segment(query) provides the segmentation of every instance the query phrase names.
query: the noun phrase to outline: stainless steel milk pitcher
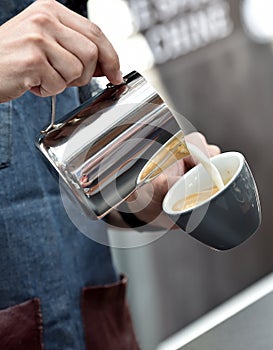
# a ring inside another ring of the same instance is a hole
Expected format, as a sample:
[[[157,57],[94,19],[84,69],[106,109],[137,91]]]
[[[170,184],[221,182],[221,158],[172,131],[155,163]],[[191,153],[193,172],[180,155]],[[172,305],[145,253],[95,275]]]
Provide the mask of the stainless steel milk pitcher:
[[[123,84],[116,86],[110,84],[95,97],[91,98],[57,122],[52,121],[51,125],[39,135],[36,146],[41,151],[48,166],[58,174],[66,185],[68,191],[75,196],[85,212],[89,214],[91,218],[100,219],[126,199],[134,190],[160,173],[159,168],[147,171],[147,164],[151,166],[151,159],[159,155],[163,145],[170,144],[178,140],[179,145],[184,144],[184,139],[176,119],[165,103],[149,83],[138,73],[138,72],[134,71],[124,77]],[[160,167],[164,162],[168,166],[176,160],[174,156],[172,161],[165,154],[161,156]],[[142,172],[146,165],[146,173]],[[177,150],[177,141],[175,146]]]

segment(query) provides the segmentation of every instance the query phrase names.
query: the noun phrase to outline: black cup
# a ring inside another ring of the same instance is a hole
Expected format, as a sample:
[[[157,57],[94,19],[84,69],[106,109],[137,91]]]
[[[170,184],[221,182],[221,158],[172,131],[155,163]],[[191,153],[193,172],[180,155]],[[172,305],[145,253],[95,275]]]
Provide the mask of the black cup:
[[[214,194],[208,199],[189,209],[177,211],[173,209],[176,202],[191,194],[205,190],[213,187],[212,179],[203,166],[200,164],[195,167],[182,176],[168,192],[163,201],[163,209],[174,222],[185,232],[206,245],[217,250],[225,250],[233,248],[244,242],[257,231],[261,222],[261,210],[258,192],[253,175],[243,155],[237,152],[226,152],[211,158],[212,163],[217,167],[225,184],[224,188]]]

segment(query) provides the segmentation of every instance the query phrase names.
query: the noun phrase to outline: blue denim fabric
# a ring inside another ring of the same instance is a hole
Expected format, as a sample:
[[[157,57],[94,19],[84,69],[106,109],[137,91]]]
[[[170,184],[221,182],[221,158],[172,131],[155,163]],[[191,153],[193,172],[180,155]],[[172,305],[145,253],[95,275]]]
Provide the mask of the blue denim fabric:
[[[0,16],[0,25],[23,10],[26,7],[35,1],[36,0],[21,0],[23,1],[15,0],[0,0],[0,9],[1,7]]]
[[[10,100],[9,102],[3,103],[1,106],[0,127],[0,168],[8,166],[10,161],[11,153],[11,133],[12,119],[11,106],[12,102]]]
[[[80,308],[80,295],[82,286],[110,283],[116,281],[117,277],[112,265],[110,253],[108,247],[99,244],[87,238],[77,230],[70,221],[64,210],[60,199],[58,183],[53,179],[45,167],[34,145],[34,141],[40,129],[47,125],[50,118],[50,99],[44,99],[34,96],[27,92],[24,96],[10,103],[0,104],[0,138],[1,162],[6,166],[0,169],[0,309],[17,304],[30,298],[37,297],[41,298],[44,325],[45,349],[55,350],[84,349]],[[77,96],[74,89],[69,89],[63,94],[58,96],[57,115],[61,115],[73,109],[77,102]],[[104,223],[94,221],[93,230],[98,231],[100,235],[106,235]]]
[[[0,104],[0,310],[34,297],[41,298],[44,327],[45,350],[84,350],[84,343],[80,304],[81,288],[85,286],[112,283],[118,279],[113,267],[109,248],[87,238],[76,229],[67,216],[60,199],[58,183],[53,179],[45,167],[34,145],[34,141],[41,129],[49,123],[50,115],[50,99],[37,97],[28,92],[25,95],[11,102]],[[61,116],[79,105],[77,89],[67,89],[64,93],[58,96],[57,115]],[[3,22],[33,1],[0,0],[0,21]],[[102,235],[106,235],[105,223],[93,221],[93,230]]]
[[[0,0],[0,25],[23,10],[25,8],[34,2],[36,1],[34,0]],[[75,0],[76,1],[66,0],[58,0],[61,4],[71,6],[73,10],[77,10],[77,12],[82,11],[81,15],[86,15],[86,6],[84,6],[84,0],[80,2]],[[89,0],[86,0],[86,4],[87,2]]]

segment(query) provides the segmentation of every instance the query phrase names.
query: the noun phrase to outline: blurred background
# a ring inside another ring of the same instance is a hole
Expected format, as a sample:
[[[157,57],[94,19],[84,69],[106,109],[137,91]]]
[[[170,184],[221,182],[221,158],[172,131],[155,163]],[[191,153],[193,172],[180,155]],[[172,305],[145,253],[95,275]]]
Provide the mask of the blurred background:
[[[89,6],[90,18],[99,25],[113,43],[120,57],[121,67],[124,74],[136,69],[157,89],[161,96],[174,110],[183,115],[201,132],[205,134],[210,143],[218,144],[223,151],[237,150],[244,154],[254,173],[261,199],[263,221],[259,232],[242,246],[227,252],[215,252],[177,231],[169,232],[156,241],[142,247],[127,249],[113,248],[113,255],[119,270],[128,275],[129,280],[128,297],[137,334],[142,350],[154,350],[162,340],[181,329],[207,312],[255,282],[273,270],[272,199],[272,183],[273,163],[272,159],[273,139],[272,135],[273,125],[273,1],[267,0],[91,0]]]

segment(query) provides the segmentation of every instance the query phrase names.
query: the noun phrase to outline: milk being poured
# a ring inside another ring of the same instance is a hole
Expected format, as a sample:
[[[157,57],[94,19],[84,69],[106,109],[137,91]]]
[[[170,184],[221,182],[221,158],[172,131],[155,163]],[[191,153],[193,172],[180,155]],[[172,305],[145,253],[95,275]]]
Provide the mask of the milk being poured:
[[[224,187],[224,184],[221,176],[217,168],[216,167],[204,153],[196,146],[190,143],[187,143],[187,147],[192,157],[202,164],[209,174],[210,175],[215,186],[220,190]]]
[[[214,184],[219,190],[223,188],[224,184],[220,174],[216,167],[212,164],[209,158],[195,145],[190,143],[186,143],[183,133],[180,131],[170,139],[150,160],[145,166],[141,172],[139,176],[138,182],[150,181],[151,180],[161,173],[171,165],[180,160],[190,155],[203,165],[211,177]]]
[[[190,194],[184,197],[179,200],[173,205],[172,210],[177,211],[182,211],[190,209],[207,200],[213,195],[224,187],[224,184],[221,176],[218,170],[215,166],[205,154],[196,146],[187,142],[187,147],[189,152],[193,158],[203,165],[206,170],[210,176],[214,184],[214,187],[201,190]]]

